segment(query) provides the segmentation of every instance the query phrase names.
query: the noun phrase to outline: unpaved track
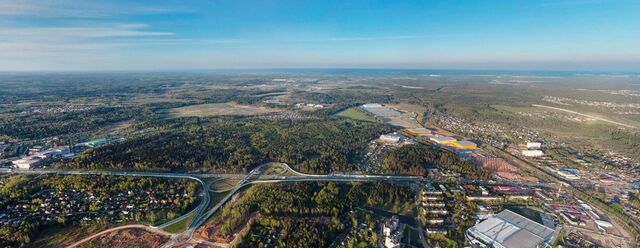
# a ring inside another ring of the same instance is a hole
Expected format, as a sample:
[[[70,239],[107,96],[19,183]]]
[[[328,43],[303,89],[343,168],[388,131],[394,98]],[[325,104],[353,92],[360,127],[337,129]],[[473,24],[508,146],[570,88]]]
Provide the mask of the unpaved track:
[[[160,229],[152,228],[148,226],[139,224],[135,224],[133,225],[128,225],[111,228],[89,236],[82,239],[66,247],[68,248],[72,248],[77,247],[82,244],[88,241],[108,233],[120,230],[136,228],[162,235],[168,236],[170,237],[174,234],[166,232]]]
[[[546,108],[561,111],[570,113],[583,116],[586,117],[602,121],[609,123],[618,125],[630,128],[636,128],[638,127],[634,126],[618,122],[603,118],[595,116],[585,114],[570,110],[556,107],[548,106],[544,105],[532,104],[532,106]]]

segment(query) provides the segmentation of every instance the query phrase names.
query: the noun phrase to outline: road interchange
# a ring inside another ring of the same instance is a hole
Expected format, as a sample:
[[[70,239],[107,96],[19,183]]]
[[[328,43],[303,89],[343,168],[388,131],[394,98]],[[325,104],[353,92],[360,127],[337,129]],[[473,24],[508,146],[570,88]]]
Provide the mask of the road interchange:
[[[129,171],[104,171],[48,169],[38,170],[13,170],[9,173],[40,175],[48,174],[69,175],[100,175],[146,177],[167,178],[177,178],[195,180],[202,186],[203,190],[200,194],[202,200],[194,209],[172,220],[150,228],[163,229],[194,215],[186,230],[179,234],[172,235],[170,240],[162,247],[173,247],[192,240],[196,229],[203,225],[213,215],[221,208],[242,188],[254,184],[321,181],[326,182],[359,182],[382,181],[412,183],[427,182],[441,183],[447,181],[433,181],[421,176],[397,175],[372,175],[357,173],[336,173],[324,175],[299,173],[285,163],[271,162],[257,166],[247,174],[226,174],[192,173],[151,172]],[[236,186],[224,192],[226,196],[208,210],[207,209],[211,203],[210,192],[220,192],[212,189],[211,185],[215,180],[206,181],[211,178],[222,179],[240,179]],[[485,184],[542,187],[549,187],[549,185],[538,183],[534,184],[503,181],[491,181],[469,180],[464,179],[457,182],[462,183]],[[274,175],[264,175],[264,169],[272,166],[281,166],[286,172]]]

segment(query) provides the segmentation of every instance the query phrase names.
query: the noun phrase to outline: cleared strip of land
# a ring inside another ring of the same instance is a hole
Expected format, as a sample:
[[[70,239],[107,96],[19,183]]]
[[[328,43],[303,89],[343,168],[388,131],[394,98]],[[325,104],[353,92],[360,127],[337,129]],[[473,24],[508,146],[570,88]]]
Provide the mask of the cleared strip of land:
[[[338,113],[337,112],[337,116],[363,121],[371,122],[375,122],[377,120],[371,116],[363,112],[361,109],[357,108],[350,108]]]
[[[77,247],[82,244],[90,240],[98,237],[108,233],[120,230],[132,228],[138,228],[143,229],[150,232],[156,233],[160,235],[172,236],[172,234],[159,229],[152,228],[148,226],[144,225],[135,224],[133,225],[127,225],[113,228],[105,230],[101,232],[91,235],[76,242],[66,247],[68,248],[72,248]]]
[[[595,116],[585,114],[570,110],[555,107],[542,105],[534,104],[531,105],[534,107],[539,107],[551,109],[565,112],[583,116],[586,117],[602,121],[609,123],[626,127],[631,128],[636,128],[638,127],[634,126],[618,122],[603,118]]]
[[[167,113],[170,117],[200,117],[224,115],[255,115],[276,112],[282,111],[281,109],[271,108],[266,107],[262,106],[252,105],[244,105],[233,103],[214,103],[210,104],[204,104],[194,105],[170,109]]]

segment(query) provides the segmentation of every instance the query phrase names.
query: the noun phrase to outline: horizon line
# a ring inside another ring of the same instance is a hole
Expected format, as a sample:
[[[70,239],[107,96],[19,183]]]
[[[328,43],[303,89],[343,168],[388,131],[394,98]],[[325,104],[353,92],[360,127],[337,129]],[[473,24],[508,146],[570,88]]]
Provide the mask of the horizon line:
[[[635,71],[629,70],[586,69],[551,69],[529,68],[409,68],[387,67],[219,67],[215,68],[201,68],[187,69],[183,68],[175,69],[106,69],[102,70],[98,69],[60,69],[44,70],[40,69],[36,70],[4,70],[0,69],[0,73],[72,73],[76,72],[81,73],[120,72],[205,72],[228,71],[292,71],[309,70],[313,71],[332,70],[344,70],[375,71],[389,70],[394,71],[467,71],[471,72],[476,71],[485,72],[489,71],[498,72],[547,72],[570,73],[579,73],[626,74],[640,74],[640,70]]]

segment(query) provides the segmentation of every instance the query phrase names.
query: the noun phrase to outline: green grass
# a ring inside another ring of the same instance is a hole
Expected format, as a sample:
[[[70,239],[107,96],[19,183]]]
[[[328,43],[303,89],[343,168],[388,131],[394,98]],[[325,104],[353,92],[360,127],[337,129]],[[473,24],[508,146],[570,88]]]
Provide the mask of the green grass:
[[[191,213],[187,218],[182,219],[182,220],[175,223],[164,228],[163,230],[167,232],[174,233],[180,233],[187,229],[189,224],[193,220],[195,213]]]
[[[420,114],[421,114],[427,111],[427,108],[423,106],[409,103],[403,102],[402,102],[398,104],[391,104],[388,106],[394,107],[400,110],[408,112],[414,112]]]
[[[100,224],[87,226],[74,226],[58,227],[46,228],[38,232],[31,243],[28,244],[27,247],[63,247],[92,234],[114,227],[129,224],[127,223],[111,223],[113,224],[101,225]]]
[[[206,210],[208,210],[214,206],[222,200],[229,192],[222,192],[218,193],[214,192],[209,192],[210,196],[210,203]]]
[[[170,109],[164,113],[166,118],[193,117],[206,117],[210,116],[233,115],[241,115],[245,116],[277,112],[281,111],[281,109],[271,108],[255,105],[244,105],[232,103],[211,103],[209,104],[204,104],[192,105]]]
[[[403,232],[403,236],[401,242],[408,245],[415,247],[422,247],[422,244],[419,237],[420,234],[419,234],[418,230],[412,228],[408,226],[406,226]]]
[[[210,187],[211,187],[212,190],[221,191],[225,191],[230,190],[236,186],[241,180],[242,179],[233,178],[229,178],[227,179],[221,179],[212,183]]]
[[[502,105],[489,105],[493,108],[500,111],[513,112],[511,113],[523,112],[527,112],[531,110],[533,108],[529,107],[518,107]]]
[[[294,176],[296,175],[294,172],[283,166],[278,164],[274,164],[276,165],[270,165],[266,168],[262,174],[263,175],[277,175],[290,176]]]
[[[336,114],[336,115],[341,117],[348,118],[356,120],[371,122],[376,122],[376,119],[375,119],[371,116],[365,113],[361,110],[357,108],[349,108]]]

